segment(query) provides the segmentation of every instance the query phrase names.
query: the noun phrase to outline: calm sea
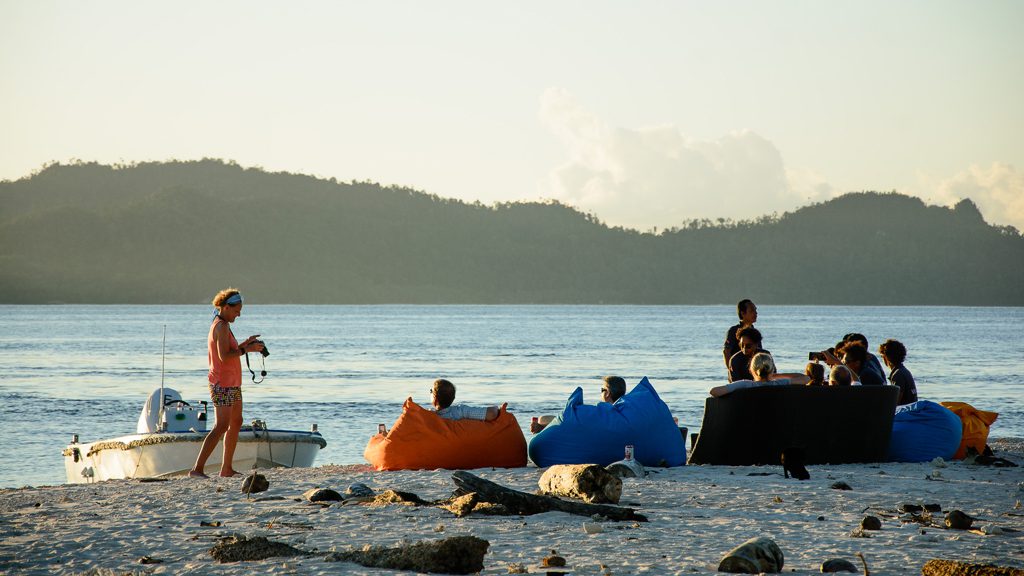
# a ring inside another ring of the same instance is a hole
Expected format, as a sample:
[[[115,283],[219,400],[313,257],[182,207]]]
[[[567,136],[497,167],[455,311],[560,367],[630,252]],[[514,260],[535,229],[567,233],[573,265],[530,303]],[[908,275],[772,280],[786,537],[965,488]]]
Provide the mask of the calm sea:
[[[392,425],[406,396],[427,404],[432,380],[443,376],[458,385],[458,401],[478,404],[507,402],[523,424],[532,415],[557,411],[575,386],[583,387],[587,401],[596,401],[601,375],[623,375],[631,385],[646,374],[682,424],[698,430],[708,389],[726,379],[720,351],[725,330],[736,322],[734,306],[297,306],[248,304],[232,328],[239,339],[260,333],[271,351],[262,384],[244,384],[246,421],[261,417],[273,428],[307,429],[315,422],[328,442],[317,463],[361,463],[364,444],[380,422]],[[74,306],[0,306],[0,470],[0,487],[63,483],[62,449],[76,432],[84,442],[132,433],[145,398],[162,380],[188,400],[206,400],[206,339],[213,309],[202,306]],[[1001,414],[991,431],[992,437],[1024,437],[1024,360],[1017,345],[1024,308],[888,307],[810,307],[761,305],[758,326],[782,371],[802,371],[808,352],[831,346],[846,332],[864,332],[874,349],[886,338],[898,338],[909,347],[908,367],[915,374],[922,399],[963,401]]]

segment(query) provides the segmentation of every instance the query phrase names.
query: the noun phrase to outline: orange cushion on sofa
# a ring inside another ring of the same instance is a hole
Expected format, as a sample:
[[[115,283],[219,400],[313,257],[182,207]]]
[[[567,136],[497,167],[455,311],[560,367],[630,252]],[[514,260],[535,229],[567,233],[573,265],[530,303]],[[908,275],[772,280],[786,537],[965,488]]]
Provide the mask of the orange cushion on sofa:
[[[495,421],[468,420],[448,420],[416,404],[410,398],[404,403],[403,412],[386,435],[376,434],[369,441],[364,451],[365,459],[378,470],[429,469],[470,469],[486,467],[522,467],[527,465],[526,440],[515,417],[502,408]]]

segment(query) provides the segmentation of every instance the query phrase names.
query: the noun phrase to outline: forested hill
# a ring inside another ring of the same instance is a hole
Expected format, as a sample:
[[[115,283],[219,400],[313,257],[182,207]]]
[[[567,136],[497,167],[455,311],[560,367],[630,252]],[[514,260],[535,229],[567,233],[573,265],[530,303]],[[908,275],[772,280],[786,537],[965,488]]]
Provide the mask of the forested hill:
[[[96,164],[52,165],[26,179],[0,183],[0,303],[206,303],[220,287],[242,287],[251,303],[731,303],[744,297],[775,304],[881,304],[1024,305],[1024,238],[1013,228],[988,226],[973,203],[965,200],[952,209],[926,205],[918,199],[896,194],[855,193],[779,216],[738,223],[695,221],[655,234],[607,227],[595,218],[558,203],[467,204],[407,189],[247,169],[216,160],[111,167]]]

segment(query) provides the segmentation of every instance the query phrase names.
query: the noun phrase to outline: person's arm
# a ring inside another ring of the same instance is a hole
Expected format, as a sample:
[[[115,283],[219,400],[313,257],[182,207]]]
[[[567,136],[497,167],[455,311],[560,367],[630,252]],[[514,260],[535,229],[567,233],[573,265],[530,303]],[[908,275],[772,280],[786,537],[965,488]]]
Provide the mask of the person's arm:
[[[771,376],[771,380],[786,379],[790,380],[790,384],[797,385],[805,385],[810,381],[810,377],[801,373],[776,373]]]
[[[262,343],[257,342],[258,334],[251,336],[241,343],[236,350],[231,350],[230,345],[230,339],[228,329],[225,324],[219,324],[214,330],[214,339],[217,345],[218,354],[221,361],[225,360],[232,357],[240,357],[246,354],[246,352],[259,352],[263,350]]]
[[[713,397],[720,397],[727,394],[732,390],[729,390],[728,385],[722,385],[711,388],[708,393]]]
[[[826,350],[821,353],[824,355],[825,361],[828,366],[832,367],[843,364],[830,350]]]
[[[239,349],[242,355],[249,352],[263,352],[264,346],[262,342],[257,340],[259,336],[257,333],[257,335],[253,335],[248,338],[239,345]]]
[[[750,380],[738,380],[727,384],[714,387],[709,390],[709,394],[714,397],[720,397],[740,389],[759,386],[759,384]]]
[[[531,432],[535,434],[545,429],[556,417],[549,415],[543,415],[539,417],[537,422],[531,422]]]
[[[490,421],[494,420],[498,417],[501,412],[507,408],[507,402],[501,405],[500,407],[492,406],[487,407],[486,412],[484,419],[486,421]]]
[[[241,344],[237,350],[231,350],[229,331],[225,324],[222,323],[215,327],[214,332],[214,339],[217,346],[218,356],[222,362],[233,357],[239,357],[245,354],[244,348]],[[252,337],[244,343],[248,344],[253,337]]]

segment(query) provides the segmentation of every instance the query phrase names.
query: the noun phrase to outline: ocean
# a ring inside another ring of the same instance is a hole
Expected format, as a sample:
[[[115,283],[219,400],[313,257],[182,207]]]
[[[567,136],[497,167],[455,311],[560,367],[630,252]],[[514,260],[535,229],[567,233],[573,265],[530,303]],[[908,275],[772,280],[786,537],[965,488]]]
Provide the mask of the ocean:
[[[646,375],[683,425],[698,431],[708,389],[727,380],[720,350],[726,329],[737,322],[734,306],[306,306],[249,304],[232,327],[239,340],[260,333],[271,353],[265,360],[266,378],[258,384],[251,383],[243,361],[245,420],[262,419],[272,428],[306,430],[315,422],[327,442],[316,464],[363,464],[362,448],[381,422],[390,428],[407,397],[428,405],[432,380],[443,376],[457,384],[457,402],[486,405],[507,402],[522,424],[529,424],[530,416],[556,413],[576,386],[583,387],[586,401],[596,403],[602,375],[619,374],[631,385]],[[190,401],[208,400],[206,338],[213,312],[209,306],[0,305],[0,460],[0,487],[59,484],[65,481],[61,452],[75,433],[85,442],[132,433],[146,397],[162,383]],[[1024,360],[1017,346],[1024,308],[780,306],[759,303],[759,328],[781,371],[802,372],[809,352],[832,346],[847,332],[864,333],[873,351],[887,338],[900,339],[909,349],[906,365],[915,376],[921,399],[964,402],[1001,414],[991,430],[992,437],[1024,437]],[[250,355],[257,377],[263,365],[260,355]]]

